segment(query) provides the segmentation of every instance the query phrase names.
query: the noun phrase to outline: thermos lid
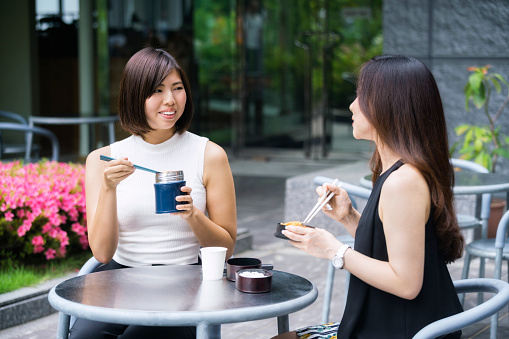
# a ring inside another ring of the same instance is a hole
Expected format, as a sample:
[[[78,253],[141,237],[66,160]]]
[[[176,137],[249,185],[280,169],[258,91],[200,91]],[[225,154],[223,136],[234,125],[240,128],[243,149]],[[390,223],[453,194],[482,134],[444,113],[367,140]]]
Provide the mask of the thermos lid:
[[[167,182],[180,181],[184,180],[184,174],[182,170],[175,170],[177,171],[172,171],[160,172],[156,173],[156,183],[162,183]]]

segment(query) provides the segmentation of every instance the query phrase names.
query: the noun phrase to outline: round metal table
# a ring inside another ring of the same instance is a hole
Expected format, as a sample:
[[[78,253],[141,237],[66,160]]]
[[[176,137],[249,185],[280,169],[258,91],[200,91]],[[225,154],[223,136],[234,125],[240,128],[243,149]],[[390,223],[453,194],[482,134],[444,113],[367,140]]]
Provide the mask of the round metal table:
[[[197,338],[220,338],[220,324],[250,321],[274,317],[278,317],[278,333],[289,331],[288,314],[305,308],[316,300],[318,293],[314,284],[299,276],[279,271],[273,271],[271,292],[254,294],[240,292],[235,287],[235,283],[227,280],[207,281],[202,280],[201,266],[184,265],[180,266],[158,266],[120,269],[93,273],[69,279],[53,287],[48,296],[50,304],[62,314],[103,322],[152,326],[197,326]]]

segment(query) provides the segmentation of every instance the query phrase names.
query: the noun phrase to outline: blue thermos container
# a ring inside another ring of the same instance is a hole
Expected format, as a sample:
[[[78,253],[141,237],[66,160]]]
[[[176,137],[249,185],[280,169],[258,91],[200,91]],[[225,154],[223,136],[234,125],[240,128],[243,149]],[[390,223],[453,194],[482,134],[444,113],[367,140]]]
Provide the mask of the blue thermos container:
[[[154,184],[155,192],[155,210],[156,214],[181,212],[175,208],[178,204],[182,204],[186,202],[178,202],[174,199],[180,195],[186,195],[181,191],[181,187],[186,185],[186,181],[184,179],[184,173],[180,170],[175,171],[157,172],[156,174],[156,183]]]

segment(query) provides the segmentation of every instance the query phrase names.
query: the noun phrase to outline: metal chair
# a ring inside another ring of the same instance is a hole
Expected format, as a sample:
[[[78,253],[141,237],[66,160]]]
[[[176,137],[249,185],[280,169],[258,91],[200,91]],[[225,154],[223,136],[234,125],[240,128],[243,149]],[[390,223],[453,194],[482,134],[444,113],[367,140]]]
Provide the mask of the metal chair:
[[[2,156],[7,155],[18,155],[23,154],[26,150],[26,142],[27,136],[25,136],[25,143],[20,143],[10,144],[12,143],[7,144],[3,142],[2,136],[0,133],[0,142],[2,142]],[[26,118],[16,113],[4,111],[0,110],[0,114],[1,122],[16,123],[23,125],[28,125]]]
[[[483,303],[465,311],[434,322],[421,329],[413,338],[416,339],[423,339],[434,338],[451,333],[478,322],[490,316],[495,316],[505,306],[509,303],[509,284],[504,281],[495,279],[479,278],[472,279],[453,281],[458,294],[462,294],[472,292],[487,292],[494,293],[494,296],[487,301]],[[496,332],[491,332],[490,339],[496,339]],[[492,330],[494,325],[492,317]]]
[[[108,141],[110,145],[116,141],[115,132],[115,124],[120,118],[116,115],[112,116],[102,116],[80,117],[53,117],[31,116],[28,119],[28,126],[43,125],[87,125],[106,124],[108,128]],[[95,133],[94,129],[89,129],[89,151],[90,151],[96,148],[94,143],[95,139]],[[32,142],[31,136],[29,134],[27,142],[30,146]]]
[[[491,210],[490,206],[493,194],[487,193],[485,194],[479,194],[475,196],[476,201],[475,202],[474,214],[465,214],[459,213],[457,214],[458,224],[462,230],[471,229],[476,229],[480,228],[481,232],[481,239],[486,239],[488,232],[488,221],[490,216]],[[490,173],[487,169],[481,165],[467,160],[452,158],[450,163],[456,168],[467,170],[479,173]],[[485,258],[480,259],[479,277],[484,277],[485,271]],[[478,304],[482,303],[482,294],[479,294],[478,299]],[[459,297],[462,305],[464,301],[464,294]],[[465,270],[465,265],[463,269]]]
[[[73,326],[75,321],[76,321],[75,317],[59,312],[59,317],[57,333],[57,338],[68,338],[69,333],[69,329]],[[77,275],[78,276],[84,275],[93,272],[93,270],[97,268],[102,263],[98,262],[93,255],[81,268]]]
[[[58,161],[59,157],[59,143],[56,135],[52,132],[46,129],[38,127],[19,124],[20,123],[0,123],[0,130],[9,131],[17,131],[22,132],[26,135],[28,134],[32,135],[35,134],[40,135],[47,138],[51,141],[52,149],[51,161]],[[39,160],[31,158],[32,151],[32,147],[27,143],[24,150],[24,161],[28,163],[32,161]],[[2,159],[4,154],[3,149],[2,141],[0,137],[0,159]]]
[[[482,259],[495,259],[495,266],[494,279],[501,279],[502,267],[502,260],[508,260],[508,270],[509,268],[509,240],[507,236],[507,230],[509,222],[509,211],[506,211],[499,223],[495,239],[482,239],[476,240],[468,244],[465,249],[464,265],[462,275],[462,279],[468,279],[469,269],[472,257],[478,257]],[[498,321],[498,317],[496,314],[492,316],[491,323],[491,337],[496,339]],[[482,301],[482,294],[480,294],[479,305]],[[480,278],[484,277],[484,271],[482,271]]]
[[[332,295],[334,279],[336,270],[330,261],[328,269],[324,294],[324,301],[322,309],[322,316],[321,323],[329,323],[330,306]],[[355,197],[367,199],[371,193],[371,190],[361,187],[344,182],[338,182],[342,184],[342,188],[346,190],[350,198],[353,207],[357,209],[358,206]],[[342,235],[337,237],[338,240],[345,244],[347,244],[353,248],[354,246],[354,238],[348,234],[346,235]],[[321,176],[316,176],[313,182],[317,185],[321,185],[325,183],[332,183],[333,179]],[[346,291],[348,288],[350,277],[350,273],[346,271]]]
[[[27,125],[27,119],[19,114],[11,112],[0,110],[0,118],[5,119],[13,120],[14,122],[22,124]]]
[[[470,229],[481,228],[481,237],[486,239],[488,228],[488,221],[490,214],[489,204],[491,203],[492,194],[485,194],[476,196],[475,211],[475,215],[467,214],[457,214],[458,223],[461,229]],[[489,171],[481,165],[467,160],[452,158],[451,163],[455,168],[464,169],[480,173],[488,173]]]

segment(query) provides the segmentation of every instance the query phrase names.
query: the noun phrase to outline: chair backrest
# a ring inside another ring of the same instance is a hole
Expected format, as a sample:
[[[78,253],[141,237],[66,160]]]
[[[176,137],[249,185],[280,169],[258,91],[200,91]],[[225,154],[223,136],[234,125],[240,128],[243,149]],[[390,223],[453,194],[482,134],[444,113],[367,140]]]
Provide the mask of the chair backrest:
[[[476,323],[496,313],[509,303],[509,284],[503,280],[483,278],[467,279],[454,281],[454,285],[458,294],[473,292],[489,292],[494,294],[491,298],[483,303],[465,311],[434,322],[421,329],[413,338],[415,339],[434,338],[457,331],[463,328]]]
[[[487,193],[485,194],[479,195],[476,197],[475,210],[475,217],[480,218],[482,222],[482,238],[487,238],[488,226],[488,220],[490,216],[491,212],[491,207],[492,193]],[[479,173],[489,173],[488,169],[481,165],[468,160],[461,159],[455,158],[451,158],[451,163],[454,167],[468,170]]]
[[[451,158],[451,164],[455,167],[457,167],[463,169],[467,169],[475,172],[482,173],[489,173],[489,170],[487,169],[483,166],[474,162],[467,160],[455,158]]]
[[[86,263],[82,266],[77,275],[78,276],[84,275],[90,273],[92,273],[94,269],[98,267],[98,266],[102,264],[96,260],[95,257],[92,256],[92,257],[88,259]]]
[[[504,247],[506,244],[506,239],[508,235],[509,215],[509,210],[504,213],[498,225],[496,234],[495,243],[495,250],[496,254],[495,259],[495,268],[494,277],[501,277],[502,273],[502,262],[504,251]]]
[[[0,118],[12,120],[13,121],[6,121],[9,122],[15,121],[14,122],[26,125],[27,123],[27,119],[24,117],[16,113],[4,111],[0,110]]]
[[[371,195],[371,190],[366,188],[355,185],[345,182],[339,181],[337,185],[341,184],[341,188],[346,190],[350,198],[352,205],[355,209],[358,209],[358,204],[355,198],[356,197],[368,200],[370,193]],[[316,185],[322,185],[325,183],[332,183],[333,179],[327,177],[321,176],[317,176],[313,178]]]
[[[51,160],[58,161],[59,157],[59,151],[60,149],[58,139],[54,133],[46,129],[38,127],[19,124],[20,123],[0,123],[0,130],[19,131],[24,133],[26,135],[27,133],[40,135],[47,138],[51,141],[52,149],[52,153]],[[29,162],[32,160],[31,157],[32,150],[31,146],[27,143],[25,150],[25,154],[24,158],[25,162]],[[2,157],[2,147],[3,149],[0,138],[0,160]]]
[[[509,223],[509,210],[507,210],[502,217],[498,225],[496,234],[495,243],[495,247],[497,250],[501,250],[504,248],[505,244],[506,237],[508,236],[508,228],[507,230]]]
[[[25,135],[25,143],[17,142],[7,142],[4,137],[0,130],[0,142],[1,146],[0,155],[0,159],[6,157],[10,158],[14,158],[26,152],[26,143],[29,136]],[[0,110],[0,122],[4,123],[16,123],[24,125],[28,124],[26,118],[16,113],[5,111]]]
[[[30,126],[41,125],[86,125],[107,124],[108,128],[108,141],[110,145],[116,141],[115,134],[115,124],[120,118],[116,115],[112,116],[101,116],[79,117],[53,117],[31,116],[28,119],[28,123]],[[95,138],[93,133],[93,129],[89,129],[90,142],[89,147],[92,151],[95,147],[93,143]],[[27,141],[31,144],[31,139]]]

